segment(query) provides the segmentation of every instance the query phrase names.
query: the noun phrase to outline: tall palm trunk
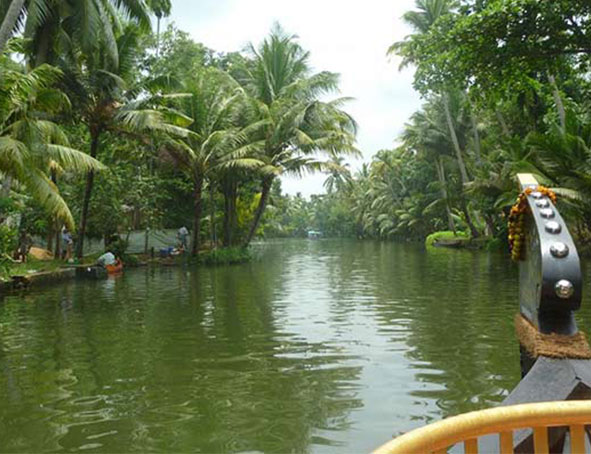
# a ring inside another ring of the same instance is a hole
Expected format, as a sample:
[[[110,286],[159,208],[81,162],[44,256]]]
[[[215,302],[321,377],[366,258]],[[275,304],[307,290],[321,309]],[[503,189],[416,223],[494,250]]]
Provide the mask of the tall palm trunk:
[[[443,96],[444,109],[450,135],[453,145],[461,177],[462,187],[460,194],[460,207],[464,215],[472,236],[474,238],[478,237],[479,235],[478,231],[474,225],[463,193],[464,187],[469,180],[459,143],[452,118],[449,103],[449,97],[447,94]]]
[[[213,181],[210,181],[210,185],[209,189],[210,195],[210,233],[211,243],[214,248],[217,246],[217,236],[215,218],[216,207],[215,204],[215,186]]]
[[[52,252],[53,248],[53,241],[55,236],[55,232],[58,228],[58,219],[52,216],[51,216],[49,220],[48,227],[47,250]],[[57,186],[57,176],[56,171],[53,167],[50,172],[50,178],[53,184]],[[57,242],[56,245],[57,248]],[[57,257],[57,255],[54,256]]]
[[[55,241],[54,258],[57,258],[56,259],[61,257],[61,235],[60,222],[56,220],[55,227]]]
[[[445,171],[442,160],[441,156],[439,156],[436,161],[436,168],[441,187],[441,192],[442,198],[445,203],[446,213],[448,221],[448,226],[449,230],[454,232],[455,235],[456,229],[454,220],[451,211],[451,207],[450,207],[447,189],[447,185],[445,177]]]
[[[564,105],[554,75],[548,74],[548,79],[552,87],[553,95],[557,110],[561,127],[562,132],[565,133],[566,131],[566,114]]]
[[[487,227],[488,232],[487,232],[489,236],[494,237],[496,236],[496,230],[493,218],[491,214],[489,213],[485,213],[484,217]]]
[[[49,61],[51,44],[52,44],[53,27],[49,19],[44,22],[39,33],[39,39],[37,47],[36,52],[34,63],[35,67],[37,67]]]
[[[54,230],[54,222],[50,222],[49,224],[47,236],[46,245],[46,250],[51,251],[53,251]]]
[[[78,239],[76,247],[76,255],[79,259],[83,257],[84,247],[84,239],[86,232],[87,223],[90,199],[91,198],[94,180],[94,170],[88,170],[86,177],[86,184],[81,215],[80,224],[78,232]],[[91,127],[91,139],[90,156],[96,158],[98,152],[101,129],[96,127]]]
[[[203,176],[196,173],[194,177],[194,223],[193,230],[192,251],[192,255],[196,256],[198,254],[200,247],[200,232],[202,212],[202,202],[203,180]]]
[[[478,129],[478,124],[476,116],[476,111],[474,105],[468,95],[467,97],[470,108],[470,117],[473,135],[475,155],[476,164],[480,167],[482,166],[480,137]]]
[[[268,201],[270,191],[274,177],[266,177],[262,182],[262,188],[261,197],[255,213],[253,221],[247,237],[244,243],[244,247],[248,246],[254,237],[258,228]]]
[[[227,177],[223,187],[224,203],[223,237],[223,243],[224,247],[230,247],[233,243],[233,235],[235,231],[237,217],[236,212],[237,186],[237,180],[231,177]]]
[[[53,233],[55,242],[54,257],[57,259],[61,257],[61,235],[60,220],[57,218],[53,218],[52,223],[50,219],[50,234],[53,227]],[[51,180],[53,184],[57,186],[57,174],[55,169],[51,169]],[[46,248],[51,251],[51,247]]]
[[[159,57],[160,55],[160,34],[161,16],[159,15],[157,15],[157,24],[156,43],[156,56]]]
[[[4,19],[0,27],[0,54],[3,53],[5,47],[7,42],[11,36],[14,29],[17,21],[26,0],[12,0],[9,7]]]
[[[460,208],[464,215],[467,224],[470,230],[471,236],[472,238],[476,238],[480,236],[480,234],[476,228],[472,220],[463,191],[460,194]]]
[[[449,97],[446,93],[443,97],[444,110],[451,139],[460,171],[463,186],[469,181],[467,172],[465,164],[463,159],[461,150],[453,122],[450,110],[449,101]]]

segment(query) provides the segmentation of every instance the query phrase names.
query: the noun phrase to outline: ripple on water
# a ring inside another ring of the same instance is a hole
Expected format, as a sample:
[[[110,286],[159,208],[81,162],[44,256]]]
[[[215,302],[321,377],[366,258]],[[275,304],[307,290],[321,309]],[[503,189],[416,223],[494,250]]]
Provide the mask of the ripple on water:
[[[413,245],[342,241],[289,241],[265,246],[261,261],[237,266],[195,269],[183,268],[136,270],[106,281],[82,281],[5,298],[0,307],[0,451],[27,452],[87,450],[106,452],[200,451],[205,452],[367,452],[393,435],[427,422],[460,412],[485,407],[500,401],[518,380],[519,369],[511,318],[517,307],[517,274],[503,255],[454,251],[428,253]]]

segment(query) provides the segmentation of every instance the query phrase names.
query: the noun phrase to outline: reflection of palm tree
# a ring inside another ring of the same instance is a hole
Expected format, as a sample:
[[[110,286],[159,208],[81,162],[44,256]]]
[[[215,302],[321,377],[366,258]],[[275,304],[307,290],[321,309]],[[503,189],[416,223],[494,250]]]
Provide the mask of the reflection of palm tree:
[[[0,375],[0,394],[14,403],[0,408],[1,420],[27,424],[15,416],[33,402],[48,405],[31,413],[31,417],[51,415],[51,423],[42,426],[21,450],[40,451],[51,442],[72,450],[89,435],[117,430],[117,435],[105,435],[101,440],[106,451],[161,450],[187,451],[197,447],[204,452],[247,451],[274,452],[308,452],[318,429],[346,429],[350,412],[362,405],[351,385],[360,379],[360,366],[343,363],[342,353],[335,346],[304,340],[286,326],[281,301],[289,275],[294,289],[300,284],[293,268],[302,257],[293,249],[289,254],[290,262],[281,254],[269,254],[264,262],[241,266],[212,268],[187,275],[186,270],[163,269],[131,274],[115,282],[114,294],[106,293],[102,281],[72,286],[71,304],[59,311],[64,290],[50,290],[32,299],[43,298],[45,304],[27,304],[25,309],[20,298],[6,299],[0,311],[0,337],[3,349],[0,365],[9,369]],[[17,451],[22,432],[15,429],[6,436],[2,445]],[[97,418],[80,425],[80,403]],[[18,386],[6,382],[11,377]],[[38,387],[40,376],[45,386]],[[88,430],[81,438],[80,429]]]
[[[416,249],[397,246],[373,253],[367,259],[373,266],[371,276],[380,284],[378,297],[385,299],[383,304],[374,304],[380,325],[385,329],[397,328],[395,332],[403,334],[407,349],[405,354],[410,360],[415,371],[416,382],[412,395],[428,401],[434,401],[442,412],[432,415],[420,414],[419,418],[439,418],[491,406],[501,401],[509,390],[519,381],[519,354],[513,333],[512,318],[515,307],[514,296],[518,286],[513,268],[507,268],[503,256],[487,255],[460,255],[437,249],[426,254]],[[500,280],[505,283],[501,291],[496,283]],[[396,281],[390,278],[396,274]]]

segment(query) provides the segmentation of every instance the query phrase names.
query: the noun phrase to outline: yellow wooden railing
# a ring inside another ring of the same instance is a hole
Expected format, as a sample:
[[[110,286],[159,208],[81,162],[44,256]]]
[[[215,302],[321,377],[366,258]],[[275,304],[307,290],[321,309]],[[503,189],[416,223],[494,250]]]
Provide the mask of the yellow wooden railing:
[[[547,454],[549,450],[548,441],[548,427],[569,426],[571,453],[581,454],[585,452],[585,435],[584,426],[591,423],[591,401],[562,401],[556,402],[532,403],[500,407],[467,413],[446,419],[409,432],[387,443],[374,451],[374,454],[424,454],[428,453],[441,454],[446,453],[448,448],[458,443],[464,443],[465,454],[478,454],[478,438],[485,435],[498,434],[501,454],[513,454],[513,431],[519,429],[532,428],[534,436],[534,450],[536,454]]]

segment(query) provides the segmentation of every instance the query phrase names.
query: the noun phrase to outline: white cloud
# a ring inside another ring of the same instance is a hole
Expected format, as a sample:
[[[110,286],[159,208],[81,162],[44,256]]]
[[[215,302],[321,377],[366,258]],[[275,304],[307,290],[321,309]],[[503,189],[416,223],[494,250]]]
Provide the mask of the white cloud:
[[[403,39],[409,32],[400,19],[403,13],[414,8],[414,0],[367,0],[363,1],[323,0],[190,0],[173,0],[172,20],[183,30],[189,32],[194,39],[216,50],[225,52],[241,50],[249,42],[257,43],[266,36],[274,22],[278,21],[287,31],[299,35],[302,46],[311,52],[311,62],[316,71],[326,70],[341,73],[341,94],[356,98],[347,108],[359,124],[358,145],[367,161],[378,149],[394,147],[396,137],[409,117],[421,105],[420,96],[412,88],[412,71],[398,72],[399,59],[386,57],[386,51],[392,43]],[[301,192],[305,195],[322,192],[323,175],[312,175],[300,180],[284,179],[284,190],[290,193]]]

